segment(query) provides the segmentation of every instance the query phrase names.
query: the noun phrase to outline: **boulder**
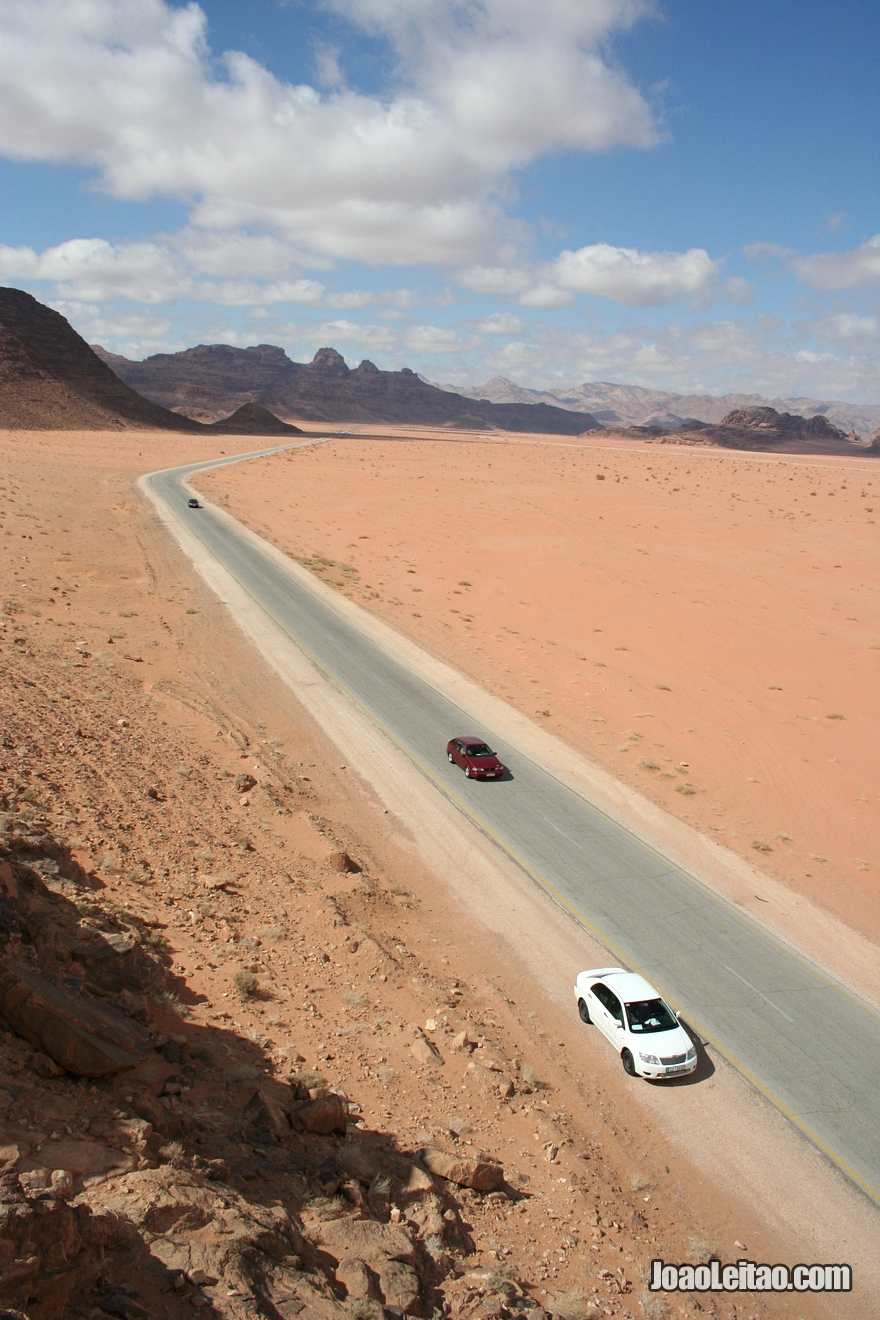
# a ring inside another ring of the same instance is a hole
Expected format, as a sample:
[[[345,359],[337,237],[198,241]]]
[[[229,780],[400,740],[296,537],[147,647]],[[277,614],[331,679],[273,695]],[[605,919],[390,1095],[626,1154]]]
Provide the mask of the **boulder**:
[[[203,1280],[202,1286],[212,1287],[216,1309],[207,1313],[229,1320],[254,1320],[253,1297],[261,1300],[260,1315],[292,1315],[284,1306],[305,1288],[299,1268],[304,1244],[293,1215],[283,1206],[249,1203],[227,1184],[218,1196],[218,1185],[188,1171],[165,1165],[158,1169],[141,1170],[118,1177],[94,1190],[103,1204],[122,1214],[149,1240],[151,1256],[173,1276]]]
[[[386,1306],[398,1308],[406,1314],[417,1314],[420,1306],[419,1280],[415,1270],[410,1266],[395,1260],[389,1260],[379,1271],[379,1286]]]
[[[340,873],[347,873],[356,874],[360,873],[362,869],[358,863],[353,860],[347,852],[343,851],[338,851],[330,854],[329,859],[329,863],[332,869]]]
[[[284,1111],[277,1103],[261,1090],[256,1090],[244,1107],[244,1124],[241,1135],[249,1142],[260,1144],[269,1144],[285,1140],[291,1133],[290,1123]]]
[[[363,1261],[356,1258],[348,1258],[339,1262],[335,1272],[337,1282],[344,1287],[348,1298],[355,1301],[362,1300],[380,1300],[379,1288],[375,1278]]]
[[[257,785],[257,780],[249,773],[241,773],[236,778],[234,782],[234,788],[236,793],[241,794],[246,794]]]
[[[314,1134],[327,1135],[336,1132],[345,1133],[348,1119],[348,1103],[342,1096],[331,1094],[296,1106],[290,1113],[290,1121],[297,1127]]]
[[[421,1152],[422,1161],[429,1172],[463,1187],[468,1187],[481,1192],[488,1192],[503,1188],[505,1179],[502,1166],[484,1161],[450,1154],[436,1148],[427,1148]]]
[[[144,1029],[109,1005],[87,998],[71,983],[58,983],[32,968],[8,965],[0,969],[0,1014],[14,1032],[45,1053],[66,1071],[78,1076],[103,1077],[133,1067],[147,1055],[150,1043],[149,1035]]]
[[[418,1063],[433,1067],[442,1066],[444,1061],[438,1049],[420,1032],[415,1038],[411,1046],[411,1052]]]

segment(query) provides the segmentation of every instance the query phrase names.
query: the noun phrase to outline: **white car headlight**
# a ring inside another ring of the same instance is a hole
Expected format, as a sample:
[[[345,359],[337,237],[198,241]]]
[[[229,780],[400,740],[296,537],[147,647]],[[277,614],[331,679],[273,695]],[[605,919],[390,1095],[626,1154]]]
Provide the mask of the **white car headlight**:
[[[686,1062],[692,1062],[696,1057],[696,1049],[692,1047],[686,1054],[685,1059]]]
[[[658,1057],[651,1054],[647,1054],[639,1052],[639,1057],[643,1063],[656,1066],[660,1066]]]

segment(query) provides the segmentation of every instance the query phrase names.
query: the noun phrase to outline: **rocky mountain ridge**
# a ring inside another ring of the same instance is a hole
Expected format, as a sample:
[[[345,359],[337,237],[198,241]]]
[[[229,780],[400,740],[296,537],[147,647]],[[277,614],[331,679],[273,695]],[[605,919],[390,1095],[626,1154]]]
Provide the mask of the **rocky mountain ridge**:
[[[381,370],[367,359],[351,370],[337,351],[330,347],[320,348],[310,364],[292,361],[282,348],[267,344],[243,349],[217,344],[197,346],[177,353],[152,355],[139,363],[108,352],[96,344],[93,350],[123,381],[157,404],[199,421],[211,422],[245,404],[257,404],[289,420],[340,423],[386,423],[575,435],[600,425],[592,413],[547,404],[543,401],[495,403],[469,399],[431,385],[407,367],[395,372]]]
[[[605,427],[628,426],[679,426],[690,419],[718,425],[731,410],[770,406],[778,411],[827,417],[832,424],[846,432],[853,430],[864,437],[880,427],[880,404],[854,404],[843,401],[824,401],[807,397],[767,398],[757,394],[689,395],[607,382],[595,382],[554,390],[529,389],[499,375],[479,387],[448,386],[467,398],[481,398],[496,402],[544,402],[557,407],[590,411]]]
[[[614,428],[617,435],[652,442],[706,446],[738,449],[847,456],[878,452],[867,445],[853,432],[846,434],[821,414],[807,418],[791,413],[780,413],[768,406],[734,409],[715,424],[689,419],[677,426],[652,424],[647,426]]]

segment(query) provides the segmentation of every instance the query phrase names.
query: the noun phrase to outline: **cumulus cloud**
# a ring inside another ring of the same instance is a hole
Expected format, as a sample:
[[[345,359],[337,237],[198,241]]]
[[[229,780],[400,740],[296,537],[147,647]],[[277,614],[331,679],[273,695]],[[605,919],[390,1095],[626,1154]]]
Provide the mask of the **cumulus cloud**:
[[[121,299],[157,305],[183,300],[237,307],[269,306],[280,303],[360,308],[373,301],[375,295],[363,290],[329,291],[323,283],[296,274],[293,253],[271,238],[252,238],[246,235],[208,235],[203,245],[190,229],[158,240],[112,244],[103,239],[73,239],[38,253],[30,247],[0,246],[0,278],[32,286],[50,281],[54,286],[54,298],[74,302],[110,302]],[[386,301],[398,297],[402,304],[412,296],[409,290],[387,291]]]
[[[683,252],[647,252],[600,243],[562,252],[554,261],[531,267],[512,254],[508,264],[467,266],[458,273],[458,282],[473,292],[515,298],[523,306],[547,309],[571,305],[578,293],[596,296],[629,306],[653,306],[685,301],[696,306],[706,306],[720,290],[733,302],[749,301],[751,291],[747,281],[737,278],[727,281],[722,291],[717,283],[724,259],[712,259],[704,249],[696,248]]]
[[[789,267],[800,282],[820,292],[835,293],[864,288],[880,283],[880,233],[855,249],[847,251],[818,253],[804,256],[791,249],[768,243],[752,244],[744,250],[750,259],[777,258]]]
[[[692,301],[706,301],[715,283],[721,263],[711,259],[704,249],[695,248],[682,253],[674,252],[647,253],[601,243],[562,253],[552,267],[553,282],[563,289],[596,295],[634,306],[661,305],[685,299]]]
[[[643,96],[607,56],[608,39],[650,11],[648,0],[548,0],[543,6],[508,0],[327,0],[359,28],[368,27],[391,43],[398,61],[394,84],[383,95],[365,96],[344,86],[338,58],[325,51],[320,59],[323,88],[286,83],[241,51],[212,58],[206,15],[195,2],[179,7],[156,0],[6,0],[0,9],[0,151],[16,160],[77,162],[96,169],[101,188],[121,199],[179,198],[191,207],[192,220],[200,229],[258,228],[295,243],[321,259],[348,258],[378,263],[462,263],[476,259],[497,231],[502,214],[497,200],[512,170],[553,149],[603,150],[616,145],[647,147],[657,140],[656,125]]]

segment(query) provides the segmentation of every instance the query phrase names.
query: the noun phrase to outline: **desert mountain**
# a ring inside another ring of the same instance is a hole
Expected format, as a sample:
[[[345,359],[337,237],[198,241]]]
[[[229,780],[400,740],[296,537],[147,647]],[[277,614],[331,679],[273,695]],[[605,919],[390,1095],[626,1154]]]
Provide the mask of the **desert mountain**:
[[[665,443],[682,443],[740,449],[800,453],[848,455],[872,452],[852,431],[848,436],[821,414],[809,418],[789,413],[781,413],[768,406],[733,409],[716,424],[689,419],[677,425],[658,425],[655,419],[649,426],[617,428],[617,434],[636,439],[648,439]]]
[[[733,410],[757,407],[771,407],[781,412],[825,416],[836,427],[865,436],[880,427],[880,404],[861,405],[840,401],[824,401],[807,397],[765,398],[756,394],[686,395],[606,382],[587,383],[557,390],[538,391],[521,386],[503,377],[496,377],[482,385],[473,387],[447,387],[468,398],[483,398],[494,402],[545,403],[556,407],[590,411],[604,426],[679,426],[688,419],[718,424]]]
[[[42,430],[169,429],[186,432],[203,431],[201,424],[146,399],[127,384],[88,346],[64,317],[20,289],[0,288],[0,428]],[[244,408],[210,429],[235,434],[298,434],[263,408]]]
[[[395,372],[381,370],[366,360],[353,370],[333,348],[320,348],[310,365],[292,361],[280,347],[265,345],[243,349],[222,345],[202,345],[173,354],[158,354],[141,361],[131,361],[95,346],[95,351],[123,381],[157,404],[202,421],[209,421],[251,402],[285,417],[317,422],[382,422],[576,435],[600,425],[592,414],[534,400],[527,403],[471,400],[429,384],[407,367]]]
[[[195,430],[192,422],[148,401],[122,382],[94,353],[63,316],[17,288],[0,288],[0,427],[22,429],[158,429]]]

